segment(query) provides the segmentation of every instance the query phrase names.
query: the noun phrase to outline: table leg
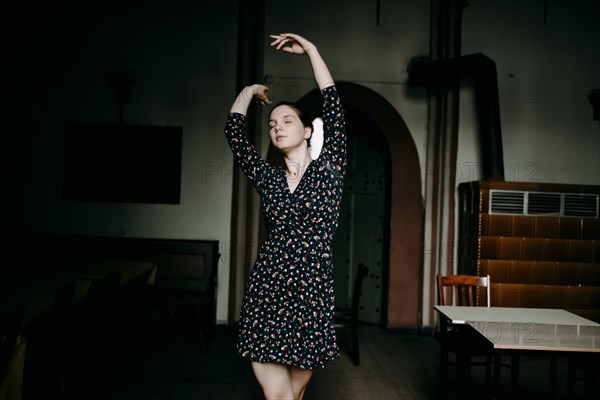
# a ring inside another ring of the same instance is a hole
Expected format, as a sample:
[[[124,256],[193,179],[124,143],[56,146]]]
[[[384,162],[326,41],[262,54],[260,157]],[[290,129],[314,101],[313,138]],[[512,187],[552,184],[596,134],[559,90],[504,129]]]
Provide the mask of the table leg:
[[[512,390],[514,394],[518,394],[519,376],[519,356],[515,354],[511,354],[510,356],[511,360],[511,382]]]
[[[557,396],[557,357],[554,353],[550,357],[550,362],[551,394],[552,398],[556,398]]]

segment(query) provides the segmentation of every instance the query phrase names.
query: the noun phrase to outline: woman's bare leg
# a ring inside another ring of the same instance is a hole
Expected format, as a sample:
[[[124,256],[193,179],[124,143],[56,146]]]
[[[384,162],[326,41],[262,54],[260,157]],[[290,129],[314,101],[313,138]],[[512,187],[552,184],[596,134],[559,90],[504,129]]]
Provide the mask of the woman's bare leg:
[[[289,367],[287,365],[271,363],[264,363],[252,362],[252,367],[255,375],[263,390],[264,395],[266,400],[294,400],[294,393],[292,388],[292,384]]]
[[[313,370],[309,369],[302,369],[294,366],[290,366],[289,371],[291,380],[291,384],[294,396],[294,400],[302,400],[306,387],[308,383],[311,378]]]

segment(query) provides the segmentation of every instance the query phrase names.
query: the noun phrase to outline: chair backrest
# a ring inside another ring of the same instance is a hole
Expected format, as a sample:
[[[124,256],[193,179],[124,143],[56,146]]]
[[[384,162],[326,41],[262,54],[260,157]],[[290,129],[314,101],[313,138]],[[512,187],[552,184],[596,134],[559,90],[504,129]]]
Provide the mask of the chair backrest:
[[[487,307],[490,307],[490,279],[489,275],[484,277],[473,275],[446,275],[448,276],[437,275],[437,282],[439,301],[439,305],[447,305],[445,300],[444,289],[452,286],[456,305],[463,306],[475,306],[476,302],[475,293],[477,288],[486,288],[486,303]]]
[[[351,311],[353,318],[357,318],[360,301],[360,297],[362,293],[362,287],[364,278],[368,275],[369,268],[361,262],[358,266],[357,273],[354,284],[352,300]]]
[[[218,244],[212,242],[188,243],[175,243],[168,246],[158,247],[155,250],[165,250],[153,252],[150,256],[150,260],[158,266],[157,277],[155,286],[163,290],[181,293],[185,292],[198,294],[202,293],[209,297],[214,297],[216,289],[216,284],[218,277],[218,261],[220,257],[218,250]]]

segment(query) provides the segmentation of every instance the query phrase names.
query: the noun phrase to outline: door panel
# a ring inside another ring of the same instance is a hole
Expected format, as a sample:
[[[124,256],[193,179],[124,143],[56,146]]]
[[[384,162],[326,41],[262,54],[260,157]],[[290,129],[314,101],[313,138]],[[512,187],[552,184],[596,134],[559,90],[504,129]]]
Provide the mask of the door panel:
[[[369,275],[364,279],[359,315],[359,319],[364,322],[377,323],[381,321],[382,289],[382,267],[384,263],[384,224],[386,187],[385,180],[385,163],[379,146],[371,140],[373,132],[349,131],[348,156],[348,169],[345,179],[338,231],[334,241],[334,273],[336,296],[336,305],[346,307],[350,305],[353,286],[358,263],[364,263],[369,269]],[[361,125],[353,125],[349,123],[349,127]]]

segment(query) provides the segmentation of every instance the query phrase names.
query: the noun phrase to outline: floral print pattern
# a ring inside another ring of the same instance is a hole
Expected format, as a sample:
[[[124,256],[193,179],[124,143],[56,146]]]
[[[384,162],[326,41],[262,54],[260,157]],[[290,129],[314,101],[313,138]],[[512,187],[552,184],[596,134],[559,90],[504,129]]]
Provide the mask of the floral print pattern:
[[[245,289],[239,324],[239,337],[237,348],[241,357],[254,361],[286,364],[306,369],[322,368],[325,362],[340,357],[333,321],[334,297],[331,244],[338,225],[338,219],[346,161],[346,141],[344,113],[335,85],[322,90],[323,100],[324,142],[319,158],[310,162],[295,191],[290,190],[284,169],[269,165],[249,142],[246,135],[246,116],[236,113],[229,114],[225,130],[226,136],[237,163],[255,187],[260,196],[268,234],[267,240],[260,249]]]

